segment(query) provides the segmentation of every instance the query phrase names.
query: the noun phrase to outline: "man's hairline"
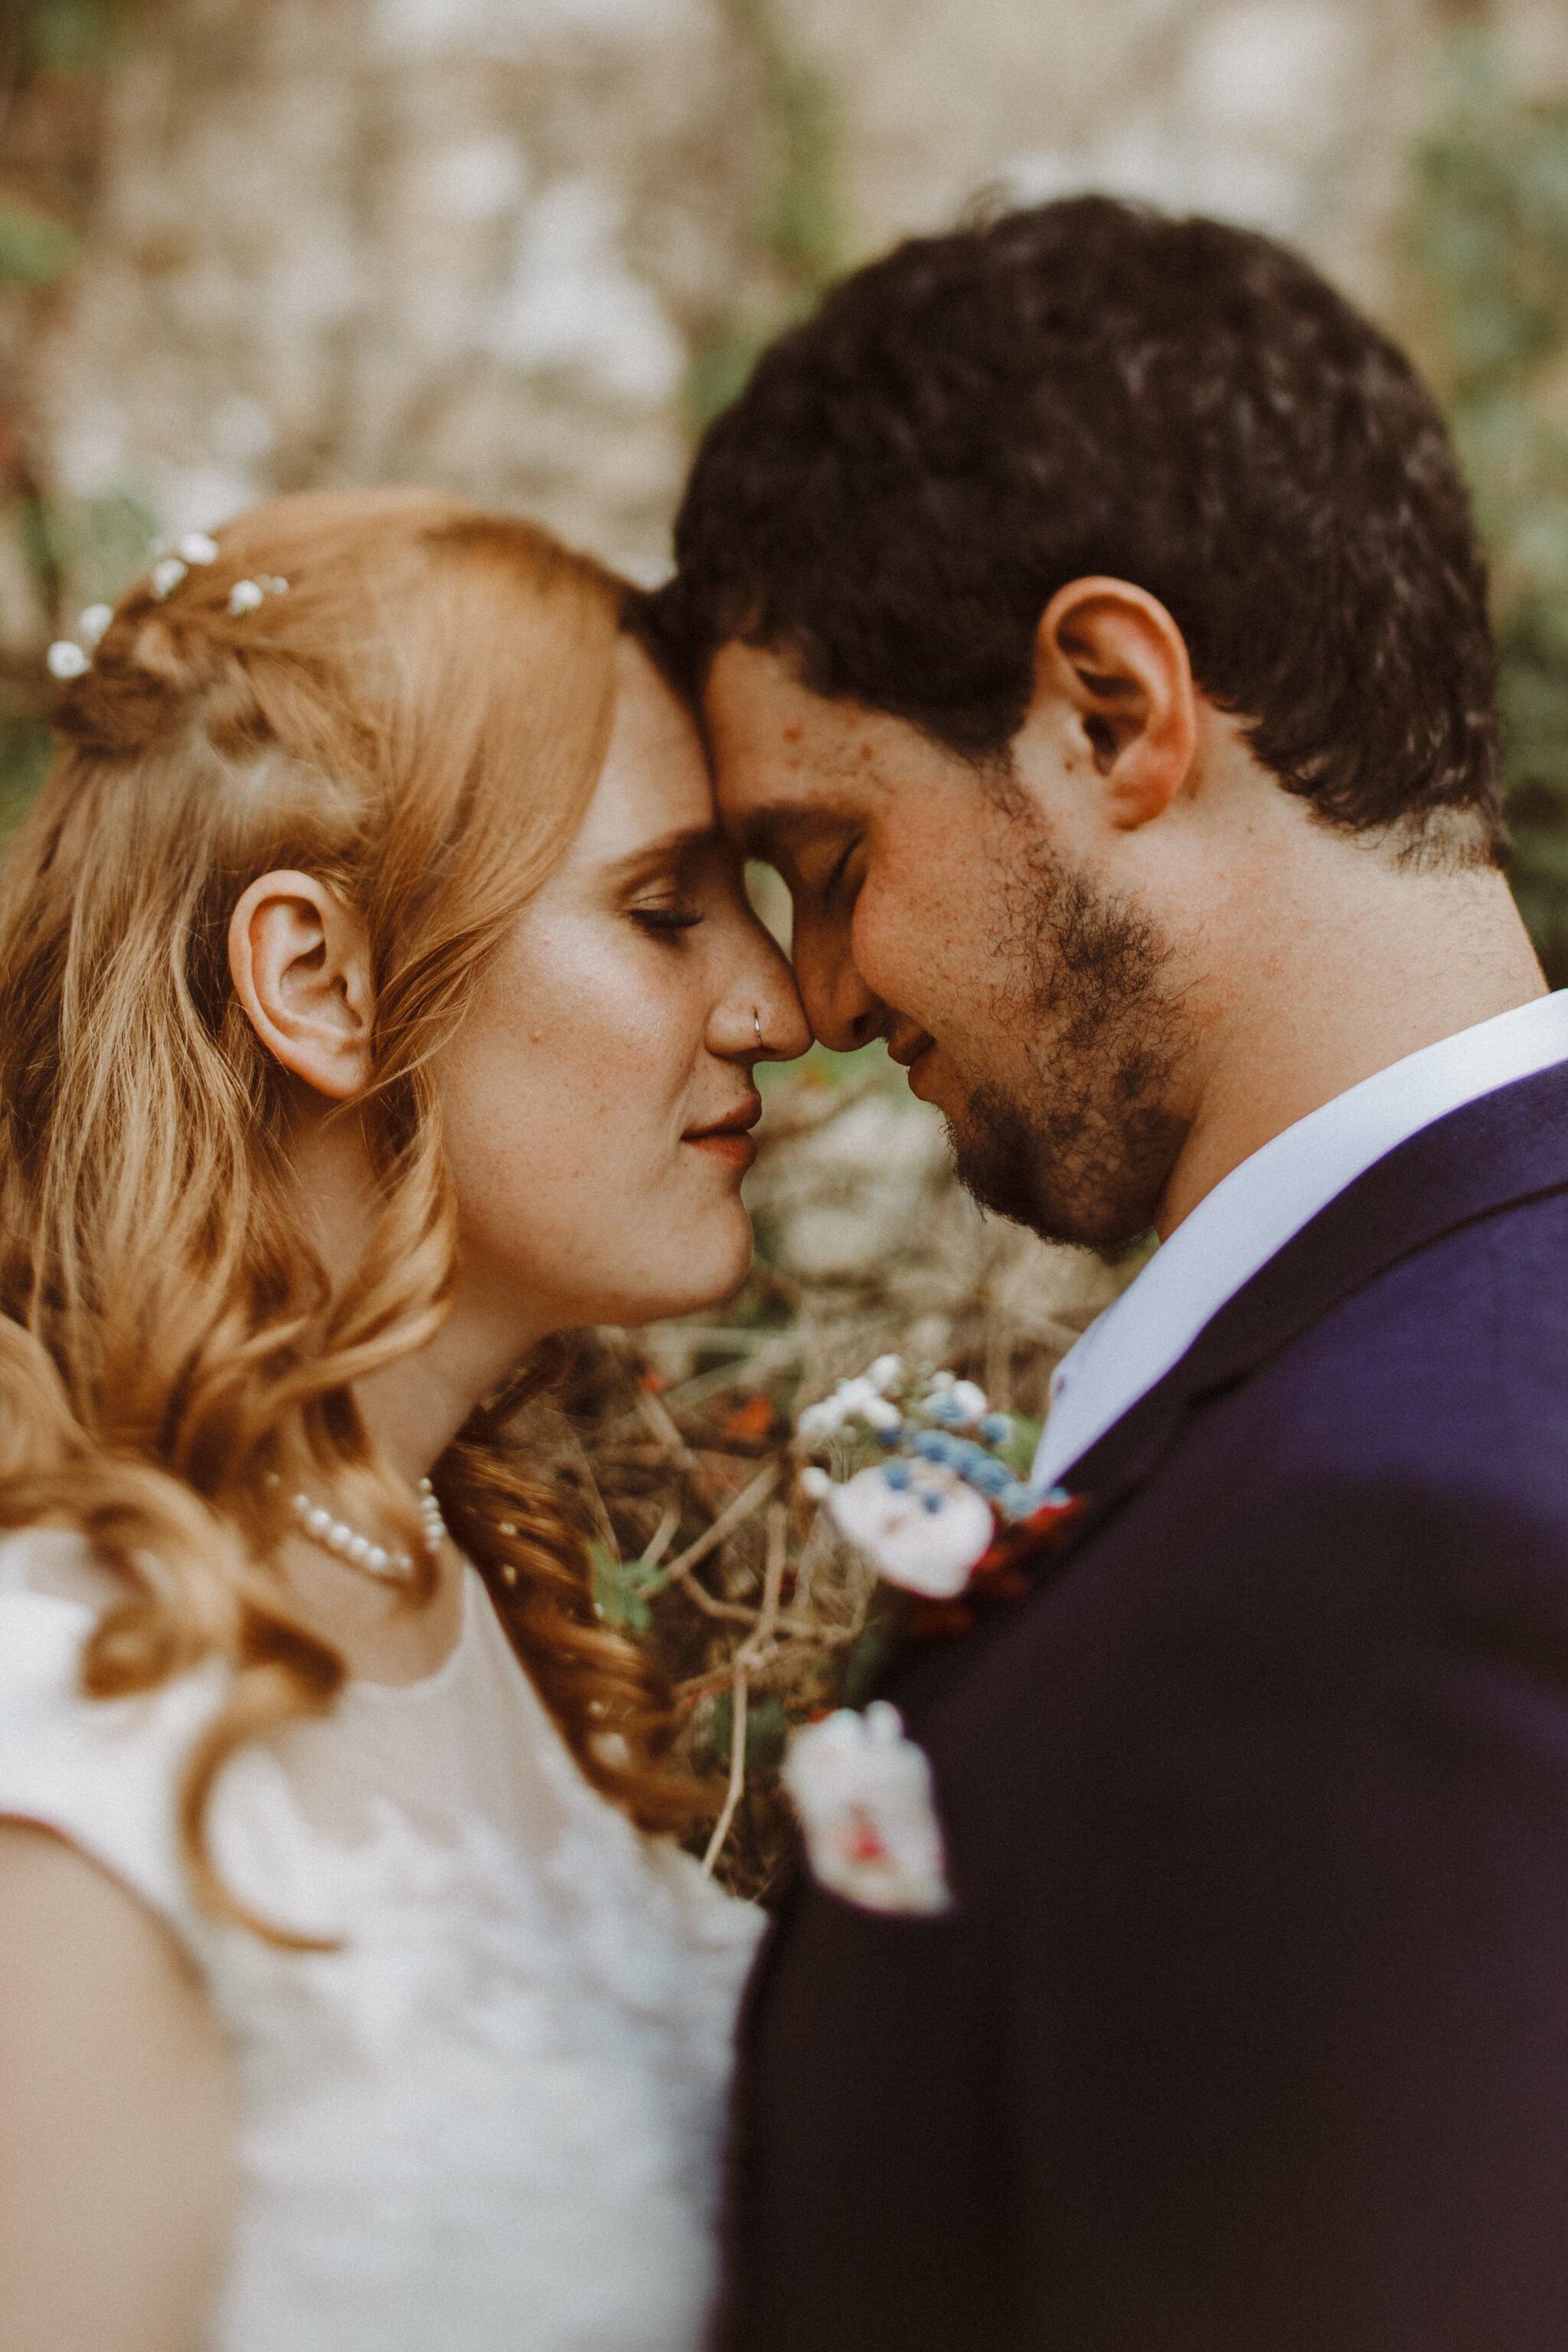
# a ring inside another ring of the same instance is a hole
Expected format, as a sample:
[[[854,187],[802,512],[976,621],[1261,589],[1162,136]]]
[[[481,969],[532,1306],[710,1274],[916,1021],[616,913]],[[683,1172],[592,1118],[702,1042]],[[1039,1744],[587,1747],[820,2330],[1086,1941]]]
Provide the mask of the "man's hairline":
[[[1329,832],[1383,858],[1396,871],[1411,874],[1507,871],[1510,845],[1479,806],[1444,802],[1425,810],[1406,810],[1376,824],[1351,824],[1324,809],[1310,792],[1303,792],[1253,752],[1259,772],[1289,800],[1301,803],[1311,819]],[[799,689],[827,706],[847,707],[910,727],[937,748],[965,764],[1005,814],[1016,801],[1013,749],[1016,735],[997,750],[978,754],[966,751],[914,716],[847,694],[825,694],[802,674],[805,652],[785,634],[772,637],[736,627],[709,641],[692,687],[695,720],[711,773],[715,762],[705,703],[714,667],[721,654],[733,646],[765,654],[778,661]],[[1194,678],[1194,688],[1216,709],[1224,709]],[[1247,730],[1263,723],[1248,715],[1241,722]]]

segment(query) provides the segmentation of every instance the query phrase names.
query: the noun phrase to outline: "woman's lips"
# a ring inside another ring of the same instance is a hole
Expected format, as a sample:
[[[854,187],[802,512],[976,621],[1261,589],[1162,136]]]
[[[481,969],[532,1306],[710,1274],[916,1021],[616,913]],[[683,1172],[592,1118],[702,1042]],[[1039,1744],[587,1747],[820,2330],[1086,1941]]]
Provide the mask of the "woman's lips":
[[[760,1097],[753,1093],[729,1113],[704,1129],[688,1131],[682,1140],[743,1171],[753,1164],[759,1147],[752,1132],[762,1114],[763,1106]]]
[[[683,1139],[693,1147],[743,1171],[750,1168],[757,1157],[758,1146],[753,1136],[743,1129],[716,1130],[688,1136]]]

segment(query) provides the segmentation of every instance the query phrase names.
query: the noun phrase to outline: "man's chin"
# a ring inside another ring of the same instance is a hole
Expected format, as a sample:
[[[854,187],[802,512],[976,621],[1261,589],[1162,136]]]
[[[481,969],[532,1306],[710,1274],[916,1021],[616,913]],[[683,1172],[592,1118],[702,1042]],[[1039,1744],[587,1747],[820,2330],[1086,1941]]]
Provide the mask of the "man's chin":
[[[958,1179],[981,1208],[1023,1226],[1046,1242],[1087,1249],[1113,1265],[1149,1232],[1161,1190],[1182,1140],[1176,1125],[1161,1121],[1157,1136],[1145,1118],[1138,1134],[1116,1139],[1122,1149],[1100,1154],[1093,1164],[1078,1164],[1004,1097],[982,1092],[972,1097],[963,1113],[946,1118],[948,1138]]]
[[[981,1209],[1016,1223],[1047,1242],[1098,1248],[1079,1229],[1077,1219],[1067,1216],[1037,1179],[1031,1163],[998,1148],[996,1139],[975,1139],[949,1118],[946,1129],[958,1180]]]

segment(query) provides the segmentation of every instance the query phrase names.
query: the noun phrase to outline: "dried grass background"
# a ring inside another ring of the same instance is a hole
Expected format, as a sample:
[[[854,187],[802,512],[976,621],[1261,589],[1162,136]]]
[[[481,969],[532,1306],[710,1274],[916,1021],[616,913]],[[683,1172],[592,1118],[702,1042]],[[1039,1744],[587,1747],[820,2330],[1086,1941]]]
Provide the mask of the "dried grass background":
[[[706,1849],[726,1885],[765,1899],[777,1882],[788,1838],[775,1777],[790,1726],[825,1708],[862,1699],[875,1681],[886,1645],[870,1571],[794,1486],[789,1449],[795,1412],[883,1350],[946,1366],[980,1381],[998,1406],[1037,1423],[1056,1360],[1121,1286],[1121,1277],[1084,1253],[1047,1246],[977,1210],[952,1176],[942,1128],[878,1053],[838,1063],[816,1055],[796,1073],[772,1073],[758,1161],[746,1187],[759,1237],[756,1264],[742,1294],[721,1314],[632,1331],[579,1334],[562,1381],[521,1417],[517,1441],[577,1496],[594,1535],[602,1613],[655,1643],[677,1688],[685,1754],[713,1789],[714,1816]]]

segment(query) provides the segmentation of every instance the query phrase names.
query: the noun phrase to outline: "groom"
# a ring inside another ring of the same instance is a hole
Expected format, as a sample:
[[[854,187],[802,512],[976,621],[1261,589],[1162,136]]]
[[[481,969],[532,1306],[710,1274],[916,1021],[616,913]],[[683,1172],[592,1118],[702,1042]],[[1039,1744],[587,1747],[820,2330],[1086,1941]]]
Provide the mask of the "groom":
[[[1257,236],[1084,198],[908,246],[855,276],[769,354],[699,455],[662,618],[703,710],[727,823],[793,889],[798,976],[819,1035],[841,1051],[879,1037],[945,1118],[975,1196],[1047,1236],[1115,1252],[1153,1225],[1163,1246],[1062,1368],[1040,1467],[1088,1500],[1026,1601],[907,1671],[891,1693],[931,1760],[956,1905],[942,1918],[876,1916],[807,1883],[787,1906],[753,1992],[739,2090],[726,2346],[751,2352],[1561,2352],[1568,2343],[1568,999],[1549,996],[1506,889],[1484,569],[1444,430],[1408,364],[1300,260]]]

